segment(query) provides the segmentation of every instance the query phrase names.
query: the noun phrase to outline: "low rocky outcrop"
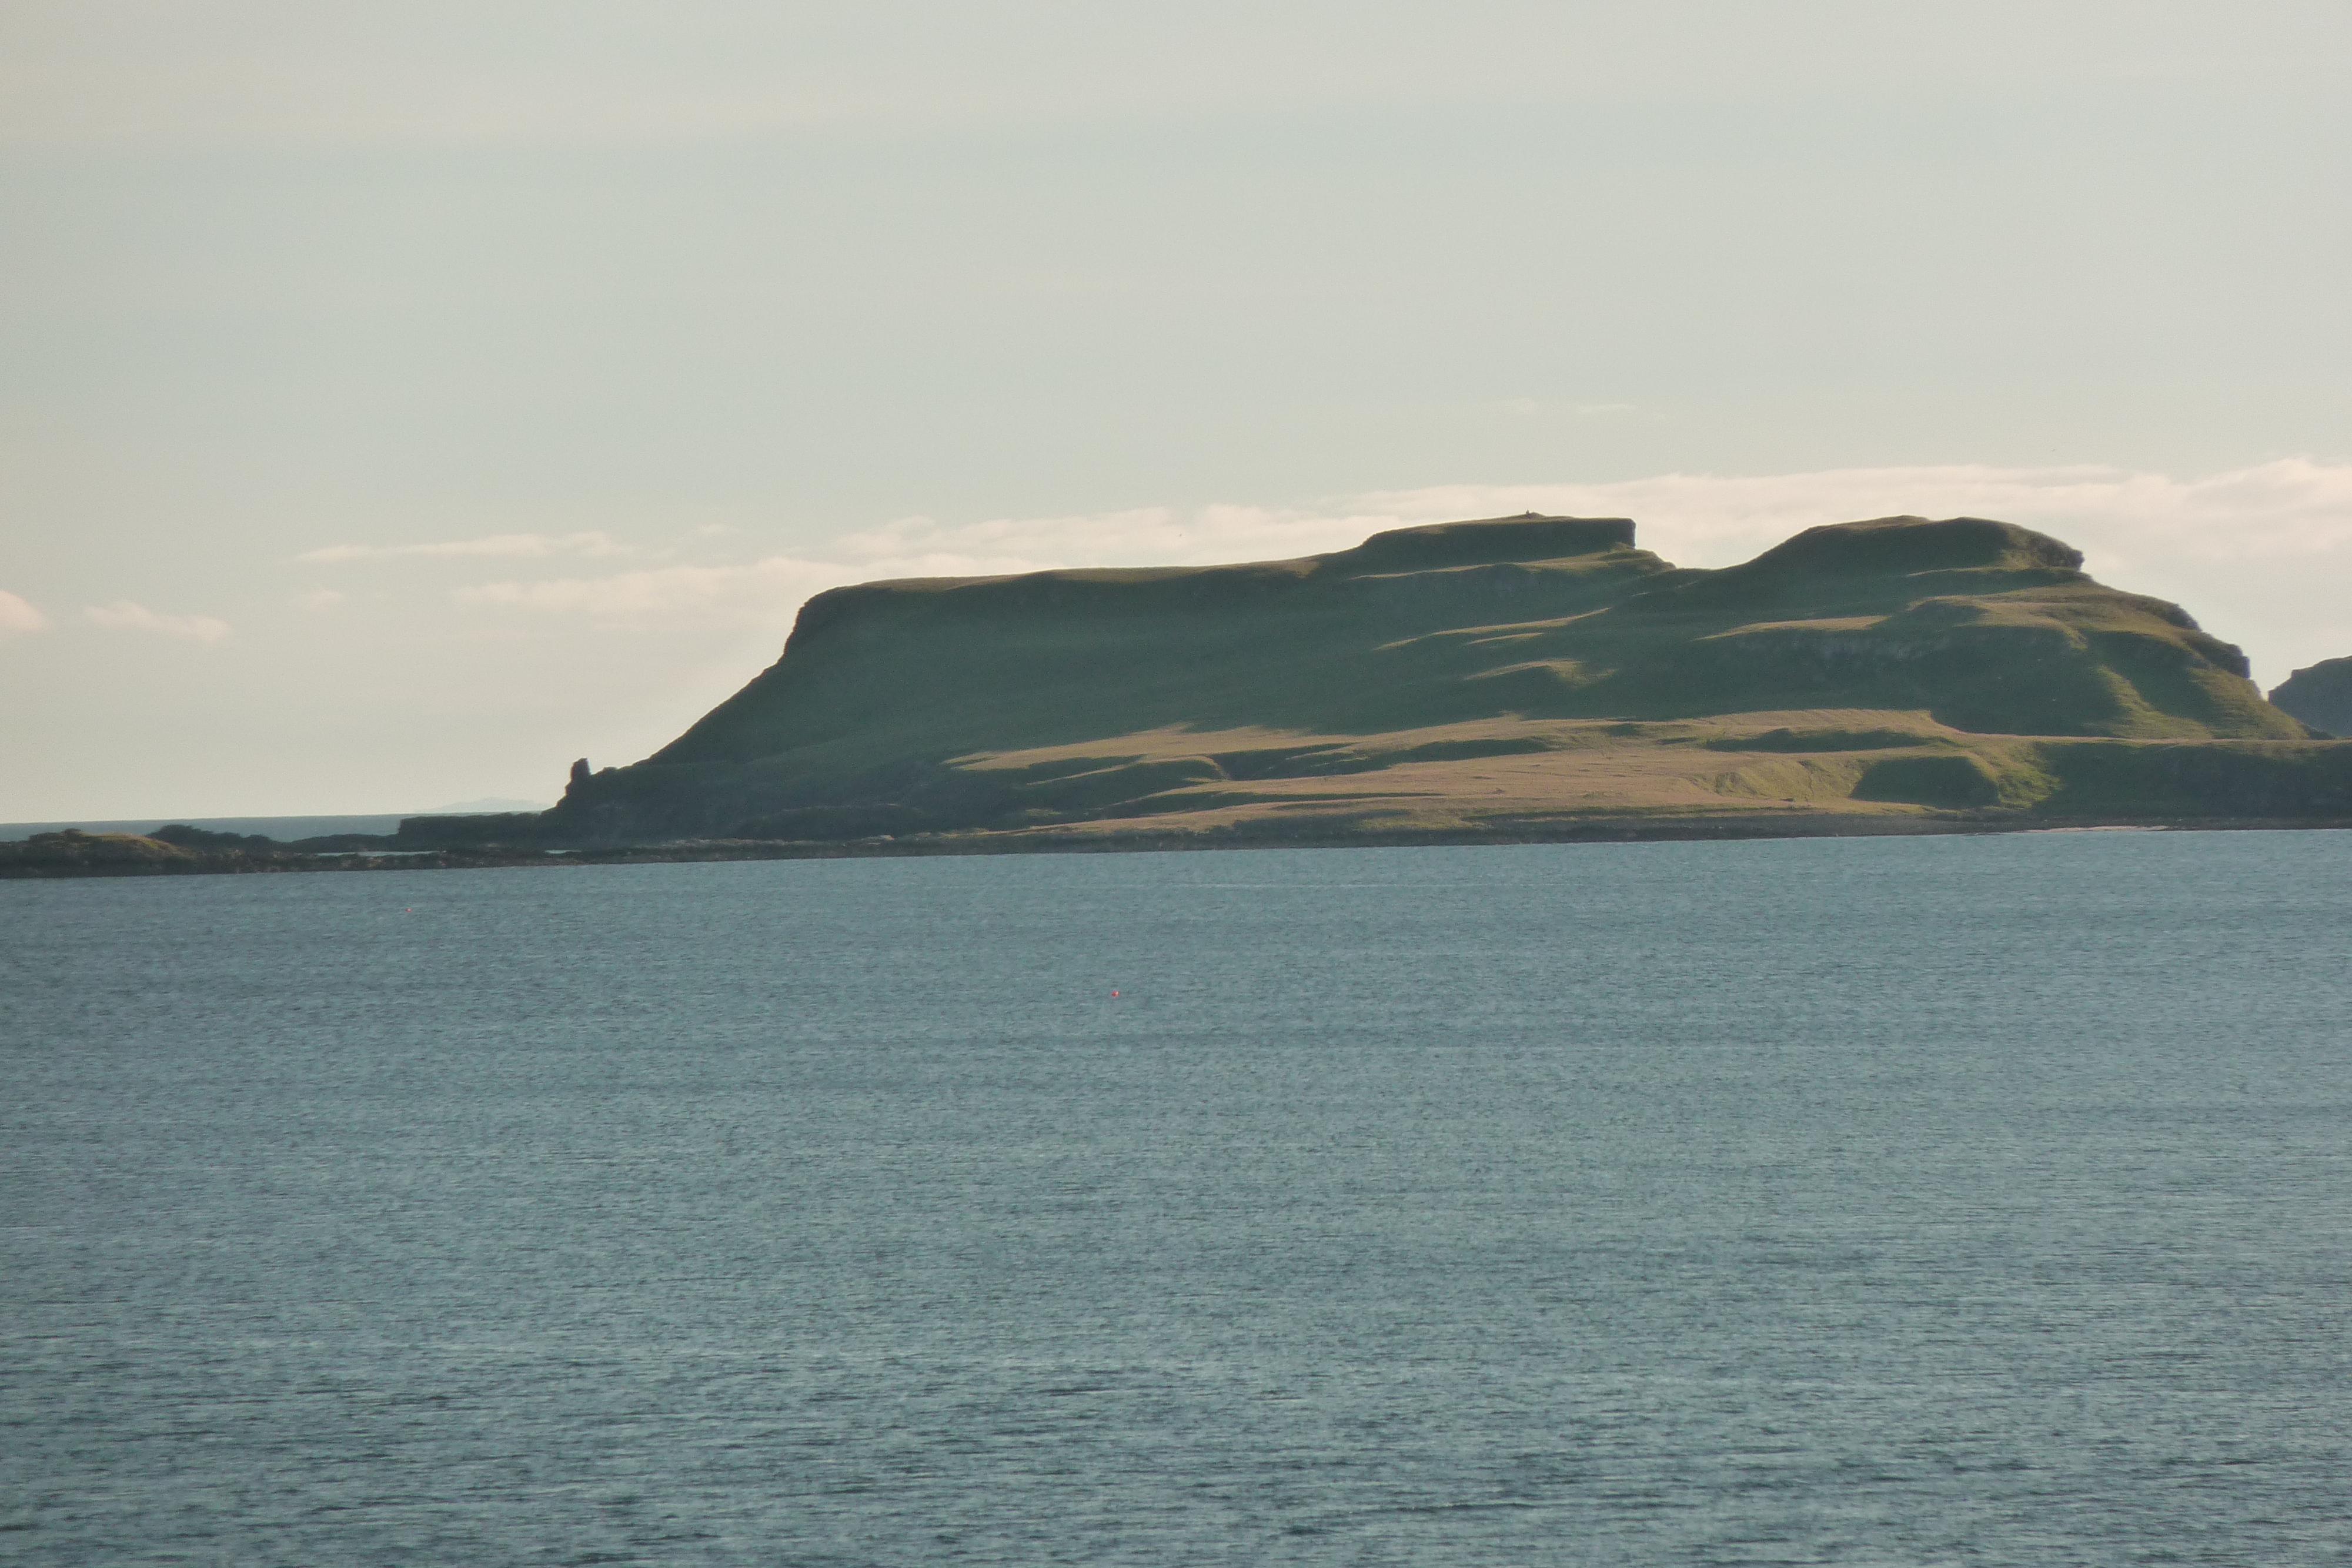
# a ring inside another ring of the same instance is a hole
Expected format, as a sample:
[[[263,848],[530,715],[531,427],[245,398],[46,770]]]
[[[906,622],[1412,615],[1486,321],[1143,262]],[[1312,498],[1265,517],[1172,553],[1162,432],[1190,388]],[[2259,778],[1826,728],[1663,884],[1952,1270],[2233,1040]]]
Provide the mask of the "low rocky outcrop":
[[[390,836],[346,834],[310,838],[289,842],[257,834],[236,834],[173,822],[143,834],[87,831],[79,828],[39,833],[19,842],[0,842],[0,878],[208,873],[332,869],[363,861],[393,847]]]
[[[201,858],[201,852],[162,837],[114,832],[89,833],[75,828],[37,834],[18,842],[0,843],[0,873],[136,873],[193,867]]]

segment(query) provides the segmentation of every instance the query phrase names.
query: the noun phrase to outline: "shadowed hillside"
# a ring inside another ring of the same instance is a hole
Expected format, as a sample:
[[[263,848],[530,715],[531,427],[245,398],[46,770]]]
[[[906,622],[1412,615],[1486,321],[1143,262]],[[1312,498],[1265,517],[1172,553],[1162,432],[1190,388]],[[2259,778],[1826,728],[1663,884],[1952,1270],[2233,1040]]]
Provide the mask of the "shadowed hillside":
[[[1286,561],[1197,569],[1058,570],[1001,578],[916,580],[837,589],[809,601],[779,661],[646,763],[577,775],[543,831],[583,843],[687,835],[815,839],[1134,824],[1276,832],[1301,823],[1491,824],[1614,812],[2040,810],[2114,795],[2139,768],[2172,800],[2238,786],[2182,784],[2184,745],[2231,779],[2263,773],[2262,799],[2325,799],[2351,757],[2309,745],[2305,727],[2263,699],[2238,649],[2206,633],[2177,606],[2099,585],[2061,541],[2000,521],[1899,517],[1811,528],[1745,564],[1715,571],[1677,569],[1635,546],[1630,520],[1528,517],[1393,530],[1348,551]]]
[[[2293,672],[2289,679],[2270,693],[2273,705],[2318,731],[2336,737],[2352,737],[2352,657],[2332,659]]]

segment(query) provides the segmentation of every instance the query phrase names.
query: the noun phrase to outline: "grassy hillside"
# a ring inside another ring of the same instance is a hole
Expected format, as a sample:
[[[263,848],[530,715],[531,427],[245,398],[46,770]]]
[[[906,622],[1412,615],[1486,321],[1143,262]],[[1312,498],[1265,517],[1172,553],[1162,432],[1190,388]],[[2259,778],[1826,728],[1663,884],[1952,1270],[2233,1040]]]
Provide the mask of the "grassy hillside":
[[[2352,737],[2352,656],[2327,660],[2293,672],[2291,677],[2270,694],[2273,704],[2317,731],[2335,737]]]
[[[1284,832],[1288,822],[1476,825],[1623,813],[2045,811],[2131,794],[2137,767],[2172,800],[2202,774],[2146,760],[2188,746],[2232,779],[2263,771],[2269,748],[2317,757],[2303,726],[2262,699],[2241,655],[2173,605],[2099,585],[2063,542],[1999,521],[1902,517],[1811,528],[1749,562],[1716,572],[1676,569],[1634,545],[1631,521],[1528,517],[1392,531],[1331,556],[1210,569],[1085,570],[861,584],[810,600],[780,660],[646,762],[580,779],[545,821],[551,835],[592,842],[690,834],[821,840],[940,831],[1099,831],[1129,825]],[[2302,785],[2270,787],[2332,800],[2328,760]]]

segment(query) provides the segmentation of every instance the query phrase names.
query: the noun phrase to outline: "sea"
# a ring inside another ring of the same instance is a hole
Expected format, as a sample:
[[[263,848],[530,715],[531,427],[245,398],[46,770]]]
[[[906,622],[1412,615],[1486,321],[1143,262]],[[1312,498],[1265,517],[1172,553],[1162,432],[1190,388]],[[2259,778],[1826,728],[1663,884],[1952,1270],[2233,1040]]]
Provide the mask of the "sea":
[[[2342,1564],[2352,1561],[2352,833],[2118,831],[1745,842],[999,856],[0,883],[0,1561],[26,1565],[792,1564]]]

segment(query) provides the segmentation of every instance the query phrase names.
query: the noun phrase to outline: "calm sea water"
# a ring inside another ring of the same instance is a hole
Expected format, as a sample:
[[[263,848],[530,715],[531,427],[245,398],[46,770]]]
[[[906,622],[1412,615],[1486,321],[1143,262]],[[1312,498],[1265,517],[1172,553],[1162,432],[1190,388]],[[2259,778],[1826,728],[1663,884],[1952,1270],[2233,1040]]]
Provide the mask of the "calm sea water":
[[[0,1558],[33,1564],[2344,1563],[2352,1552],[2352,834],[2078,834],[1995,838],[883,861],[1,884]]]

